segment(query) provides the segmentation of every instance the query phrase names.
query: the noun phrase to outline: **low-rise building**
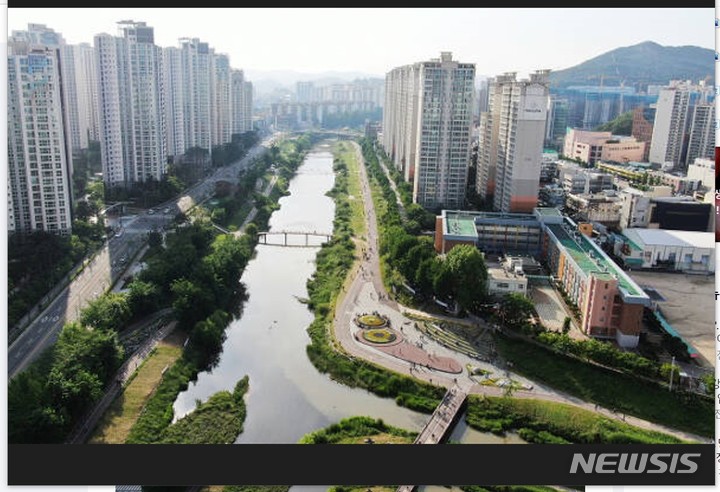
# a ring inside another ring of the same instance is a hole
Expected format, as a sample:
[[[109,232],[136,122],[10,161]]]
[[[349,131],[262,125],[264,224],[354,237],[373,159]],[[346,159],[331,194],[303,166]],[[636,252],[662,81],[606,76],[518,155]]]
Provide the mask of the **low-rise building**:
[[[548,184],[540,188],[539,193],[539,201],[541,207],[551,207],[562,208],[565,204],[566,194],[563,188],[555,184]]]
[[[602,193],[584,194],[568,194],[566,198],[566,204],[565,208],[566,212],[579,220],[597,222],[609,227],[616,227],[620,222],[622,200],[612,191],[607,191]]]
[[[709,232],[634,228],[624,229],[622,235],[616,235],[618,239],[614,245],[614,252],[623,262],[625,266],[632,268],[675,270],[690,273],[710,274],[715,272],[715,245],[714,234]]]
[[[487,291],[489,295],[501,297],[507,294],[514,293],[527,295],[528,284],[528,280],[523,271],[521,266],[503,263],[496,263],[488,262],[487,265],[488,276],[487,281]]]
[[[456,244],[473,244],[487,253],[491,247],[504,252],[522,244],[525,248],[525,254],[532,254],[543,260],[553,276],[571,301],[577,305],[581,313],[581,326],[583,331],[593,337],[614,339],[621,347],[634,347],[638,343],[644,306],[650,306],[650,298],[624,271],[615,264],[592,238],[592,226],[588,224],[577,224],[554,208],[535,208],[532,214],[512,214],[481,212],[464,212],[443,210],[436,220],[435,248],[444,254]],[[508,284],[504,289],[509,290],[511,283],[505,274],[497,273],[497,283]],[[495,283],[493,288],[500,289]],[[511,271],[518,271],[512,266]],[[518,284],[513,284],[518,291]]]
[[[565,137],[563,153],[568,158],[579,159],[593,166],[598,160],[617,162],[642,161],[646,144],[632,137],[612,135],[611,132],[598,132],[575,129],[568,129]]]
[[[559,184],[565,189],[566,193],[580,194],[595,193],[613,189],[613,175],[593,169],[584,168],[573,162],[567,161],[561,161],[558,165],[558,176]]]
[[[652,191],[645,192],[631,187],[627,187],[619,192],[620,200],[620,217],[619,228],[623,230],[627,228],[645,228],[707,232],[712,230],[715,212],[712,202],[707,201],[699,201],[693,196],[667,196],[670,194],[668,188],[654,187]]]
[[[687,174],[687,178],[699,181],[702,187],[710,189],[714,189],[715,163],[714,159],[696,158],[694,162],[688,166]]]

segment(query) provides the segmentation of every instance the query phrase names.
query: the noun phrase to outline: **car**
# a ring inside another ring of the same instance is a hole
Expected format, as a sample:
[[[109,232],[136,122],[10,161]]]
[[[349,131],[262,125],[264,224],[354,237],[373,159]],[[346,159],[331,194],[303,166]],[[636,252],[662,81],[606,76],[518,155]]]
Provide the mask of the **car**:
[[[155,212],[155,210],[153,209],[149,209],[151,210],[148,210],[147,214],[149,215],[153,215]]]
[[[168,214],[170,212],[170,208],[168,207],[166,207],[163,211],[164,214]]]

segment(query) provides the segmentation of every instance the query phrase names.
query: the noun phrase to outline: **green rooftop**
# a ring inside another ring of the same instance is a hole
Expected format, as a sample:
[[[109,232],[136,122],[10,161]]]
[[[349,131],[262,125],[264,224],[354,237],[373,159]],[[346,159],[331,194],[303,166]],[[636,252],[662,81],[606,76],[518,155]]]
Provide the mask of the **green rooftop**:
[[[461,236],[474,239],[478,237],[475,223],[474,216],[467,214],[463,214],[455,212],[449,212],[445,211],[445,227],[448,235]]]
[[[602,280],[608,280],[616,278],[620,287],[626,291],[629,295],[636,296],[641,296],[645,294],[635,286],[630,280],[625,273],[618,269],[614,263],[603,255],[599,254],[597,250],[592,246],[590,240],[583,234],[579,232],[579,240],[574,239],[560,224],[547,224],[548,228],[565,248],[568,254],[575,262],[586,274],[590,274]]]

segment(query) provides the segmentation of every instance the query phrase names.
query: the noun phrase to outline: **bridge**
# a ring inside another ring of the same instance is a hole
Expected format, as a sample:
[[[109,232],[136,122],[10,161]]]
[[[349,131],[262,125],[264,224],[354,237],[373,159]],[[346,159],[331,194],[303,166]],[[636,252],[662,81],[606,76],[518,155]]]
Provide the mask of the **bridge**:
[[[435,410],[428,422],[416,438],[413,444],[437,444],[445,441],[449,435],[455,423],[465,407],[467,397],[467,393],[463,392],[456,384],[448,390],[439,406]],[[402,485],[398,487],[397,492],[412,492],[416,489],[417,485]]]
[[[332,234],[314,231],[310,232],[304,231],[287,231],[283,230],[281,231],[271,231],[273,232],[266,231],[258,232],[257,235],[259,244],[274,246],[289,247],[317,247],[321,244],[309,244],[309,238],[310,236],[325,238],[326,241],[330,241],[332,237]],[[304,244],[296,244],[288,243],[288,236],[304,236]],[[272,235],[283,236],[283,243],[275,243],[267,242],[267,237]]]

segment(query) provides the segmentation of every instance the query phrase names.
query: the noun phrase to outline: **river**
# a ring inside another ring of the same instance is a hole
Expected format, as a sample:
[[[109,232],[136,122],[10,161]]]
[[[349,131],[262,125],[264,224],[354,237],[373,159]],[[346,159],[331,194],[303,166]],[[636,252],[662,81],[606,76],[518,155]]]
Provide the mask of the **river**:
[[[381,418],[388,424],[419,432],[430,416],[397,406],[393,399],[379,397],[362,389],[351,388],[335,382],[315,369],[306,354],[306,346],[311,342],[306,330],[313,319],[313,313],[298,299],[307,298],[306,282],[315,269],[314,261],[319,248],[289,248],[258,244],[255,257],[248,263],[241,279],[248,293],[241,315],[230,323],[218,365],[210,371],[200,373],[196,382],[179,395],[174,405],[176,420],[195,408],[197,400],[204,401],[216,391],[232,389],[237,381],[247,374],[251,387],[246,397],[247,411],[244,429],[235,443],[295,443],[306,433],[325,427],[343,418],[359,415]],[[280,199],[280,209],[271,214],[269,232],[281,230],[331,232],[335,208],[333,200],[325,195],[334,185],[333,158],[328,145],[318,145],[306,158],[289,184],[290,195]],[[482,434],[466,428],[461,422],[451,438],[463,442],[480,442]],[[295,241],[304,244],[304,237]]]

